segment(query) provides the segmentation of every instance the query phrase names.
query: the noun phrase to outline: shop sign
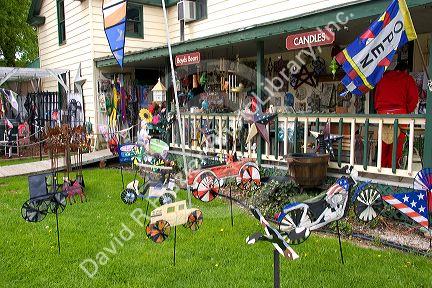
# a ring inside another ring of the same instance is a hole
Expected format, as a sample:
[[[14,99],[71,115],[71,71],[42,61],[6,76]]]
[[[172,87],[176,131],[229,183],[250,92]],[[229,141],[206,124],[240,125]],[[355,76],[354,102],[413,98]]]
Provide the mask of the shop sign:
[[[193,53],[178,55],[175,57],[175,65],[178,66],[185,66],[195,64],[199,64],[200,62],[200,52],[195,52]]]
[[[322,30],[316,30],[308,32],[292,35],[287,36],[286,41],[286,48],[289,50],[293,50],[317,46],[322,46],[332,44],[335,40],[335,34],[329,29],[324,29]]]

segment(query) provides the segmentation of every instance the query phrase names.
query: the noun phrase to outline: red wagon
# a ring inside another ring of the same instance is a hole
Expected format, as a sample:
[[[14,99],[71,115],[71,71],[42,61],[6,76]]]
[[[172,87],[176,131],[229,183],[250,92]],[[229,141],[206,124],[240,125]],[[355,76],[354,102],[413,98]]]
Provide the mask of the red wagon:
[[[236,177],[236,182],[239,187],[244,190],[253,189],[261,185],[261,179],[258,165],[256,164],[254,159],[249,159],[245,158],[238,161],[228,160],[226,164],[211,166],[196,170],[191,171],[188,176],[188,184],[191,188],[194,196],[202,201],[207,202],[212,201],[219,193],[220,187],[223,186],[227,178]]]

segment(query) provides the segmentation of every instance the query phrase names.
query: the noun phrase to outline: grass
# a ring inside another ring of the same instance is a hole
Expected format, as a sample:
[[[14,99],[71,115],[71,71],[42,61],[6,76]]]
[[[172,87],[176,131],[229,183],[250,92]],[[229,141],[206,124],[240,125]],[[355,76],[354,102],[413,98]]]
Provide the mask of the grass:
[[[1,229],[0,246],[0,287],[7,287],[272,287],[273,259],[272,246],[267,243],[259,243],[249,247],[244,241],[247,236],[262,229],[256,220],[240,209],[235,208],[235,226],[230,227],[229,206],[219,200],[208,204],[194,202],[204,213],[204,223],[201,229],[195,233],[182,227],[177,228],[177,265],[173,267],[173,234],[163,244],[155,244],[146,238],[143,228],[128,215],[136,208],[145,209],[145,202],[138,201],[133,206],[127,206],[120,201],[121,180],[119,171],[95,169],[84,171],[87,188],[88,202],[70,206],[59,216],[62,251],[61,255],[57,254],[55,223],[55,215],[49,215],[40,223],[27,223],[20,217],[20,207],[28,198],[27,178],[23,177],[0,179],[0,225]],[[303,244],[293,248],[302,256],[298,260],[290,262],[281,259],[281,275],[282,287],[432,287],[432,261],[427,258],[390,250],[365,249],[344,240],[343,246],[346,264],[340,265],[337,239],[313,235]],[[96,259],[96,255],[105,248],[118,250],[115,255],[105,252],[108,258],[106,265],[100,265],[95,278],[89,279],[78,265],[86,258]],[[123,223],[135,234],[130,241],[115,243],[114,236],[118,239]],[[129,181],[133,176],[127,175]]]
[[[18,158],[8,159],[0,158],[0,167],[5,166],[20,164],[27,163],[35,162],[40,161],[40,158],[38,157],[30,157],[26,158]],[[44,157],[43,160],[45,160],[48,158]]]

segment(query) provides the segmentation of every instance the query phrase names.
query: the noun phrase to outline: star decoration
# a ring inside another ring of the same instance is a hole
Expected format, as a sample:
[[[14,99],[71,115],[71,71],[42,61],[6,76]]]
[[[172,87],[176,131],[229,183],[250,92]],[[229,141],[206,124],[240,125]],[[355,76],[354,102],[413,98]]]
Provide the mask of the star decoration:
[[[306,65],[302,65],[301,69],[300,69],[299,73],[290,75],[293,77],[293,78],[291,82],[292,87],[296,90],[297,89],[304,84],[307,84],[313,87],[315,87],[318,85],[318,81],[316,73],[313,71],[309,72],[311,71],[308,70]]]
[[[415,202],[414,200],[410,203],[412,207],[416,207],[417,202]]]
[[[208,124],[204,124],[201,128],[198,128],[198,129],[204,137],[202,140],[201,145],[202,146],[203,146],[205,142],[208,146],[210,144],[211,140],[211,135],[215,135],[216,134],[214,129],[210,129],[208,126]]]
[[[117,29],[119,35],[117,39],[116,38],[116,42],[120,42],[124,40],[123,33],[124,31],[121,29]]]
[[[425,207],[421,206],[419,209],[419,211],[420,213],[424,213],[425,209]]]
[[[418,196],[419,200],[423,200],[425,195],[422,193],[421,192]]]
[[[404,202],[408,202],[409,200],[409,198],[406,194],[403,198],[403,199]]]
[[[255,136],[259,133],[264,140],[268,143],[270,144],[269,133],[266,127],[267,124],[274,119],[277,115],[277,113],[266,114],[260,111],[259,111],[255,113],[246,113],[245,112],[244,117],[247,123],[251,124],[251,129],[250,127],[249,133],[247,137],[246,142],[248,142]]]
[[[86,79],[81,76],[81,64],[80,62],[77,71],[77,73],[74,80],[74,84],[80,94],[82,94],[82,87],[86,81]]]

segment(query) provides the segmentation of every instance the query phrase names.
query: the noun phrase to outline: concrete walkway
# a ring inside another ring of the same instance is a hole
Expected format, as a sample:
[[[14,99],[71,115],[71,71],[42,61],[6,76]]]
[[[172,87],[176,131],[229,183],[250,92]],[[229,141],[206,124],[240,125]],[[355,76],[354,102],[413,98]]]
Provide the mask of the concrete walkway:
[[[42,161],[34,162],[12,165],[0,167],[0,178],[24,175],[37,174],[51,171],[51,160],[44,160]],[[104,150],[102,150],[89,153],[83,154],[83,165],[91,164],[96,163],[102,160],[106,160],[118,157],[111,154],[108,148]],[[59,170],[65,169],[63,158],[59,158]],[[72,165],[75,165],[75,160],[72,156]]]

